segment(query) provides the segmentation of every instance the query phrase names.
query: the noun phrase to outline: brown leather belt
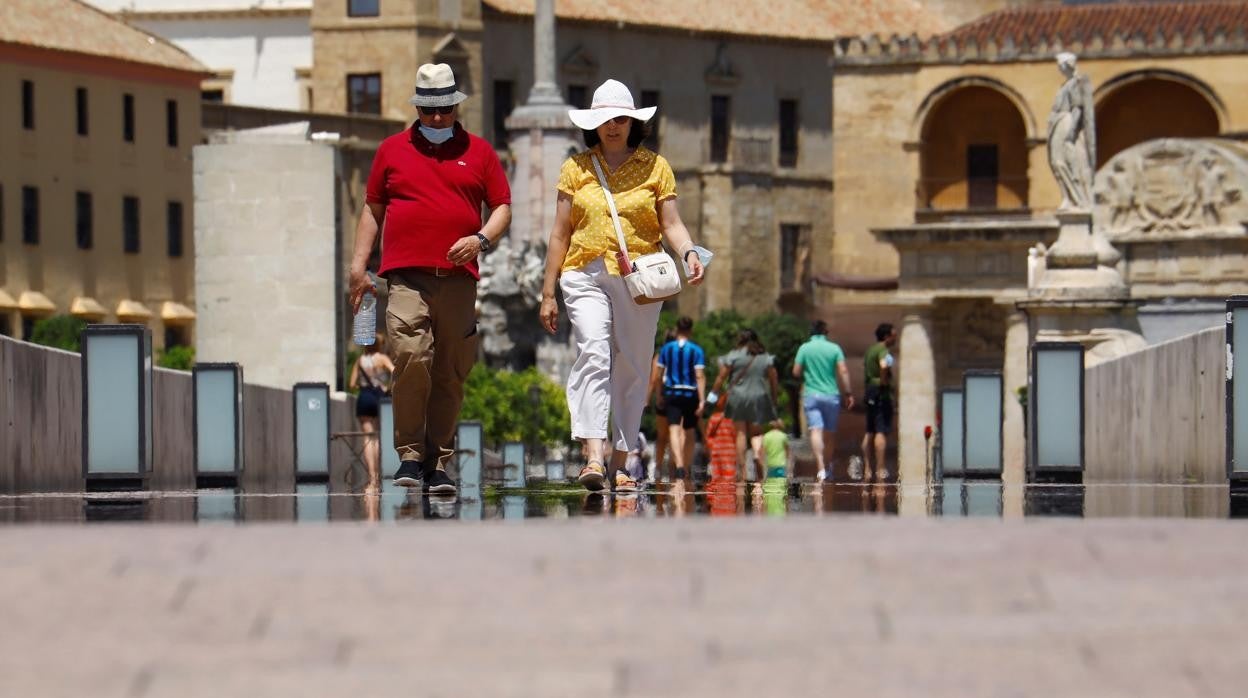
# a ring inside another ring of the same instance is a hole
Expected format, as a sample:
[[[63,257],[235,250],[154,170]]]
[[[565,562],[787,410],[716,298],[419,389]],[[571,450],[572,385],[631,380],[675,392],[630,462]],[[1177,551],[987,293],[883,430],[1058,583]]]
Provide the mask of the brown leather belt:
[[[459,266],[448,268],[425,266],[414,266],[412,267],[405,267],[400,271],[411,271],[425,274],[437,277],[462,276],[472,276],[471,272],[465,267]]]

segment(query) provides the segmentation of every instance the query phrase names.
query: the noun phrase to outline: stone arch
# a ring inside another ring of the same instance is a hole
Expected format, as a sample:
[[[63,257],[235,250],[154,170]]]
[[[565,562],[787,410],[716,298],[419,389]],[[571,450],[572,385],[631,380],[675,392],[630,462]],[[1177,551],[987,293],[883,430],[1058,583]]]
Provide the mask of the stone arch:
[[[1000,80],[984,76],[965,76],[946,81],[931,91],[924,99],[916,111],[911,123],[910,140],[917,143],[922,137],[923,127],[932,109],[943,99],[950,94],[962,88],[973,86],[981,86],[996,90],[1012,102],[1022,116],[1026,129],[1027,139],[1042,137],[1038,132],[1035,118],[1026,100],[1017,90]]]
[[[1018,95],[995,80],[964,78],[944,85],[926,98],[916,117],[920,120],[917,133],[920,155],[919,208],[931,210],[1006,209],[1027,207],[1028,198],[1028,140],[1036,125]]]
[[[1098,169],[1117,154],[1139,143],[1160,138],[1207,138],[1219,135],[1226,120],[1226,108],[1219,96],[1209,85],[1190,75],[1173,70],[1149,69],[1124,73],[1104,83],[1095,91]]]

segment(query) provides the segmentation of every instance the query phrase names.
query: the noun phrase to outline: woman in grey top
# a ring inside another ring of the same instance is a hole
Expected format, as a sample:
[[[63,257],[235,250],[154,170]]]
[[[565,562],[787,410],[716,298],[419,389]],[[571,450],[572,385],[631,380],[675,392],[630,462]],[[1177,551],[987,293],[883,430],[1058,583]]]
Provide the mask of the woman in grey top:
[[[726,401],[725,416],[734,422],[737,442],[738,482],[745,480],[745,455],[748,443],[755,455],[755,473],[761,473],[758,459],[762,446],[762,435],[769,423],[778,418],[775,402],[779,387],[777,370],[774,365],[774,357],[766,352],[757,334],[750,328],[740,330],[735,349],[720,360],[720,369],[713,391],[719,393],[721,387],[726,385]]]

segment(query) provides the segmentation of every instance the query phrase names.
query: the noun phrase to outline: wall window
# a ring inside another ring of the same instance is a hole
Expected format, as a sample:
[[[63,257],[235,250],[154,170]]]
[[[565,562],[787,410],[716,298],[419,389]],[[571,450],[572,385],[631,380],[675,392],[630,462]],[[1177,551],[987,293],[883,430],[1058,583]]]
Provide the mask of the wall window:
[[[968,208],[997,208],[997,192],[999,177],[999,157],[997,144],[973,144],[966,147],[966,167],[968,183]]]
[[[39,319],[39,318],[33,315],[22,315],[21,319],[22,325],[22,334],[21,339],[29,342],[32,340],[34,332],[34,328]]]
[[[784,167],[795,167],[798,159],[798,134],[799,130],[798,101],[791,99],[782,99],[779,103],[779,166]]]
[[[784,291],[793,290],[797,281],[797,255],[801,237],[801,226],[794,224],[781,224],[780,229],[780,289]]]
[[[135,140],[135,109],[134,96],[131,94],[123,94],[123,138],[125,142],[133,143]]]
[[[650,130],[649,135],[644,143],[651,150],[657,151],[660,144],[659,121],[659,115],[656,111],[656,115],[651,120],[648,125]],[[653,106],[660,107],[660,93],[656,90],[642,90],[640,94],[640,106],[644,108]]]
[[[126,195],[123,199],[123,249],[124,253],[137,254],[140,250],[140,221],[139,198]]]
[[[211,89],[206,89],[201,91],[201,99],[203,102],[220,104],[225,102],[225,92],[224,88],[213,88]]]
[[[348,74],[347,79],[347,94],[348,111],[353,113],[381,115],[381,76],[378,72],[368,74]]]
[[[349,17],[374,17],[379,16],[379,0],[347,0],[347,13]]]
[[[588,93],[588,88],[584,85],[568,85],[567,90],[566,100],[569,106],[582,109],[588,108],[590,104]]]
[[[79,249],[91,249],[93,245],[93,198],[91,193],[78,191],[75,197],[76,222],[75,227],[77,245]]]
[[[710,158],[711,162],[720,163],[727,162],[730,139],[730,112],[731,108],[730,97],[723,95],[713,95],[711,99],[711,139]]]
[[[179,258],[183,256],[183,237],[184,233],[183,220],[183,208],[181,202],[171,201],[167,205],[167,242],[168,256],[172,258]]]
[[[32,81],[27,80],[23,80],[21,84],[22,92],[22,118],[23,128],[27,130],[34,130],[35,126],[34,119],[34,85]]]
[[[170,147],[177,147],[179,142],[178,123],[178,105],[176,100],[166,100],[166,119],[167,145]]]
[[[8,313],[0,313],[0,335],[12,337],[12,330]]]
[[[88,93],[86,87],[78,87],[76,90],[76,133],[80,136],[87,136],[89,132],[88,97]]]
[[[514,82],[509,80],[495,80],[493,88],[493,131],[494,143],[496,147],[507,147],[508,137],[505,121],[514,108]]]
[[[40,236],[39,203],[39,193],[37,187],[25,186],[22,189],[22,220],[23,242],[27,244],[38,244]]]
[[[167,349],[177,346],[189,346],[188,333],[185,327],[179,326],[166,325],[164,329],[164,348]]]

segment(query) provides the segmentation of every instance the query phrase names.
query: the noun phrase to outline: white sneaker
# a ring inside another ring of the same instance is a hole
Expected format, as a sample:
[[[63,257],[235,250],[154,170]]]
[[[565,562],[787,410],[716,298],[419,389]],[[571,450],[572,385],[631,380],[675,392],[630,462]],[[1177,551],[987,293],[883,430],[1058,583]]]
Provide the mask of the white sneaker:
[[[822,469],[817,472],[816,477],[816,482],[821,484],[825,482],[826,478],[826,470]]]

